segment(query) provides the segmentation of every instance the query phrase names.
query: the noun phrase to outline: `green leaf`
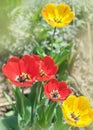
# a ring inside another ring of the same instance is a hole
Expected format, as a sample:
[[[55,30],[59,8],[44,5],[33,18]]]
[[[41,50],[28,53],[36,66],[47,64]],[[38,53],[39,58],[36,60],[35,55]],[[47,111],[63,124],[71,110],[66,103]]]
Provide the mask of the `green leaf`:
[[[18,124],[18,120],[16,116],[12,116],[5,118],[1,118],[0,121],[0,129],[3,130],[19,130]]]
[[[18,119],[19,123],[18,121],[20,128],[26,127],[30,122],[31,120],[31,116],[32,112],[31,114],[32,110],[31,104],[29,100],[29,99],[25,97],[20,89],[21,88],[16,87],[15,89],[14,87],[14,91],[16,100],[16,105],[18,113]]]
[[[17,87],[14,87],[13,90],[15,96],[16,102],[16,107],[19,114],[20,112],[21,117],[23,114],[23,108],[24,110],[23,105],[22,99],[23,101],[21,89]]]
[[[55,122],[53,128],[53,130],[69,130],[71,126],[70,126],[67,124],[63,122],[58,123],[60,122]]]
[[[57,122],[62,122],[62,116],[63,116],[61,107],[58,105],[56,109],[56,118]]]
[[[44,51],[41,47],[37,42],[35,42],[36,46],[36,51],[38,55],[42,58],[44,55],[45,57],[45,52]]]
[[[39,8],[39,10],[38,8],[36,12],[35,12],[33,17],[32,20],[33,23],[37,23],[40,19],[41,8]]]
[[[21,113],[24,115],[21,116],[19,112],[18,116],[18,120],[19,120],[21,124],[20,125],[27,127],[27,126],[30,122],[31,120],[32,108],[29,100],[25,97],[24,98],[24,104],[23,108],[24,106],[24,111],[23,112],[25,113]]]
[[[36,98],[36,94],[37,84],[38,83],[33,84],[33,87],[31,87],[31,91],[28,96],[29,99],[32,107],[33,108]]]
[[[7,100],[10,104],[12,107],[15,112],[16,110],[16,109],[12,99],[11,98],[8,94],[4,92],[4,94]]]
[[[43,104],[38,108],[37,113],[37,118],[36,123],[41,127],[45,127],[46,124],[45,117],[46,116],[44,111],[46,110],[42,109],[43,108]]]
[[[45,99],[43,100],[44,102],[41,101],[41,104],[38,105],[37,110],[37,115],[36,124],[38,124],[38,126],[44,128],[44,129],[48,129],[52,123],[53,117],[54,119],[54,113],[56,112],[54,112],[56,105],[56,103],[54,102],[49,103],[51,104],[45,105]]]
[[[57,102],[53,102],[50,104],[49,105],[46,110],[45,114],[46,116],[46,121],[49,123],[47,124],[51,123],[52,120],[54,116],[54,111],[57,104],[55,103]]]
[[[63,47],[61,49],[59,54],[56,54],[53,56],[56,64],[60,66],[65,60],[67,60],[69,55],[71,51],[72,44],[66,44],[68,45],[63,45]]]
[[[31,91],[29,95],[28,94],[28,98],[30,102],[32,110],[31,113],[31,123],[32,125],[34,121],[36,116],[36,110],[37,112],[36,108],[37,110],[37,105],[38,95],[37,90],[38,92],[38,85],[37,87],[38,83],[36,83],[32,86],[34,87],[31,87]]]
[[[60,129],[65,130],[69,130],[70,126],[64,122],[63,117],[62,111],[60,106],[58,105],[56,109],[55,120],[53,127],[53,130],[62,130]]]

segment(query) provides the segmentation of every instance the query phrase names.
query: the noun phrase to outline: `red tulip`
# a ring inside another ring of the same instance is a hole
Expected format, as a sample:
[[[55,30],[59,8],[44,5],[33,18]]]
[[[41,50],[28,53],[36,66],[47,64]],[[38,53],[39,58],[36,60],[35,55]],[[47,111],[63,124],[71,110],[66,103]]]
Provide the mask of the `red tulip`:
[[[46,97],[52,100],[53,101],[62,101],[63,100],[67,97],[72,93],[72,90],[67,86],[66,82],[63,81],[59,82],[55,79],[51,79],[49,82],[44,85],[44,90]]]
[[[11,82],[17,86],[23,87],[27,87],[32,85],[35,80],[35,78],[37,75],[39,71],[38,65],[34,57],[35,56],[25,55],[21,58],[17,58],[19,57],[14,56],[8,60],[7,64],[3,65],[2,70],[3,72],[6,76],[7,77],[9,78]]]
[[[39,62],[39,73],[37,79],[39,81],[44,81],[52,79],[55,75],[57,73],[58,67],[54,62],[54,60],[49,56],[45,56],[44,58],[40,59],[41,60],[37,62]]]

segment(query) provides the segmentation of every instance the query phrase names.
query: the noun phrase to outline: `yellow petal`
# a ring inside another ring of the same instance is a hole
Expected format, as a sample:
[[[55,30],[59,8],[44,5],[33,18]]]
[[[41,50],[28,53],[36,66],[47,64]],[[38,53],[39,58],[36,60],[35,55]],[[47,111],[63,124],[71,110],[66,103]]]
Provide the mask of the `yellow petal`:
[[[45,8],[49,13],[53,13],[56,8],[56,5],[52,3],[50,3],[46,5]]]
[[[73,105],[73,113],[74,111],[77,115],[77,113],[82,114],[83,114],[83,115],[88,113],[90,108],[90,104],[88,99],[84,96],[79,96],[81,97],[76,97]]]
[[[76,122],[72,119],[70,118],[72,117],[67,116],[66,112],[64,116],[66,121],[69,125],[71,125],[77,127],[84,127],[88,126],[92,123],[93,119],[93,118],[92,118],[88,115],[81,117],[80,116],[80,120]]]
[[[46,5],[45,8],[42,9],[41,13],[44,18],[53,18],[55,14],[55,12],[56,6],[52,3],[50,3]]]
[[[80,127],[84,127],[88,126],[92,123],[93,119],[89,117],[91,116],[88,115],[80,117],[80,121],[77,122],[77,126]]]
[[[56,24],[52,18],[50,19],[48,19],[46,20],[48,24],[50,24],[52,27],[56,27]]]
[[[66,25],[68,25],[73,19],[75,15],[74,12],[69,12],[68,14],[64,16],[62,22]]]
[[[89,114],[90,117],[93,121],[93,108],[91,108],[88,114]]]
[[[63,17],[69,13],[70,12],[70,8],[69,5],[63,4],[59,4],[57,7],[58,12],[61,17]]]
[[[78,97],[79,99],[78,103],[79,101],[79,107],[78,105],[79,109],[81,109],[82,110],[90,108],[90,103],[88,99],[88,98],[85,97],[85,96],[82,96]]]
[[[70,96],[63,102],[62,107],[63,114],[66,116],[68,116],[69,119],[71,114],[72,113],[74,112],[75,115],[78,115],[79,110],[78,109],[77,97],[73,95],[71,96]]]
[[[69,112],[70,110],[73,111],[73,105],[76,99],[76,96],[72,95],[73,96],[70,96],[63,102],[62,107],[67,108],[68,108]]]

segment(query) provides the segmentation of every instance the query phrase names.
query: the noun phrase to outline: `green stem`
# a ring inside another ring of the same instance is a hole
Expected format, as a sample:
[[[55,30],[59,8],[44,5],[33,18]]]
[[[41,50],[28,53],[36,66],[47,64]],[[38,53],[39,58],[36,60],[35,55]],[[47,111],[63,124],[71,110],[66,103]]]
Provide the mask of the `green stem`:
[[[52,37],[54,38],[56,30],[56,28],[55,26]]]
[[[24,88],[22,88],[22,96],[21,101],[22,113],[22,126],[21,126],[23,130],[25,130],[24,123],[24,116],[25,112],[24,107]]]
[[[53,42],[56,40],[54,38],[56,30],[56,27],[55,27],[52,35],[51,42],[51,55],[53,55]]]
[[[41,82],[38,82],[38,101],[36,102],[40,103],[42,92],[42,86]]]
[[[21,99],[22,103],[22,111],[23,109],[22,113],[24,113],[24,88],[22,88],[22,101]]]

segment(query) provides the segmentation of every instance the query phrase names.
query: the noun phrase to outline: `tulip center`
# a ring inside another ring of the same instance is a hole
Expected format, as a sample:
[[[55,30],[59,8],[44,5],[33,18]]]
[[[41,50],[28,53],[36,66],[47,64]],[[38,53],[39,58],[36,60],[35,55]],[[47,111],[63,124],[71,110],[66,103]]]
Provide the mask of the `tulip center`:
[[[17,81],[21,82],[21,83],[26,81],[31,80],[31,78],[29,74],[24,73],[20,74],[17,78],[16,77]]]
[[[54,20],[56,23],[62,23],[62,18],[58,17],[55,17]]]
[[[73,119],[75,123],[79,120],[80,120],[79,115],[74,114],[74,112],[70,114],[71,118]]]
[[[40,76],[43,77],[47,75],[42,69],[40,72]]]
[[[53,90],[50,94],[51,97],[54,98],[59,98],[60,96],[59,92],[57,91],[59,90]]]

